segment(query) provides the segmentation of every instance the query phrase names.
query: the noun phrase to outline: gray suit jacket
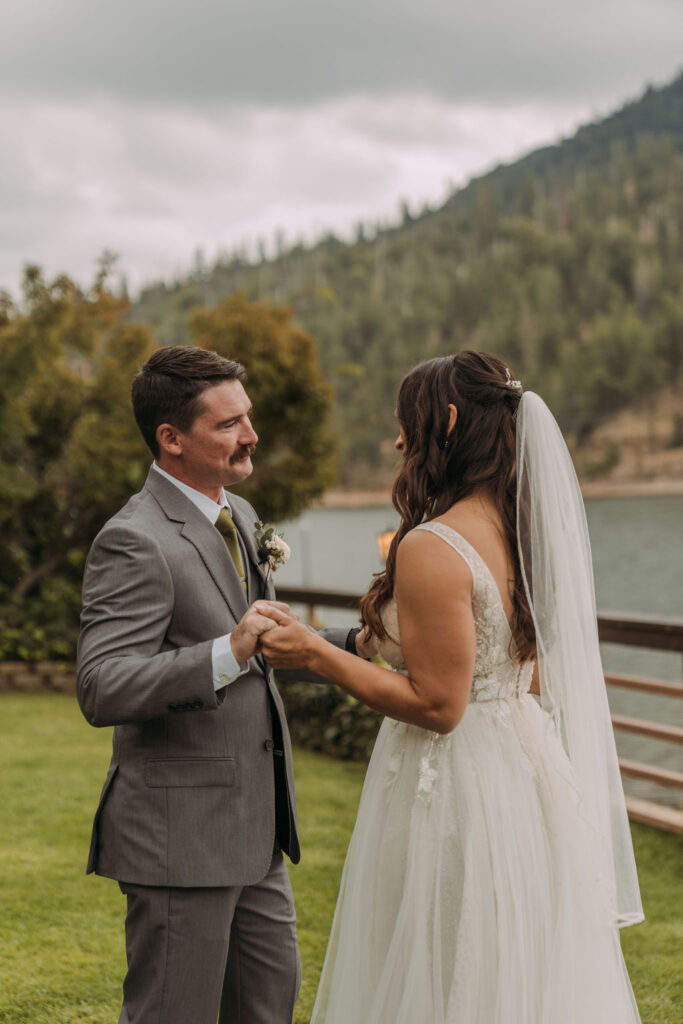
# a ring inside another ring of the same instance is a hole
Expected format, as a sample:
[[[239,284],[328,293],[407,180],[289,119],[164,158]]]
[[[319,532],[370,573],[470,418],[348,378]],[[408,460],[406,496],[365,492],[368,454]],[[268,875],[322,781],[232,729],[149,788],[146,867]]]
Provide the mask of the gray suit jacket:
[[[269,871],[274,846],[276,787],[273,758],[284,758],[280,800],[287,800],[288,842],[282,845],[295,863],[299,858],[291,744],[282,702],[269,667],[259,656],[250,660],[248,673],[216,692],[212,676],[212,641],[232,629],[252,601],[275,593],[258,563],[253,531],[256,514],[246,500],[230,495],[233,517],[247,553],[248,600],[221,535],[181,491],[152,470],[145,485],[102,529],[91,547],[84,576],[82,626],[78,654],[78,700],[86,719],[95,726],[115,726],[112,758],[94,822],[87,870],[134,884],[172,886],[221,886],[254,884]],[[326,638],[343,647],[347,630],[329,630]]]

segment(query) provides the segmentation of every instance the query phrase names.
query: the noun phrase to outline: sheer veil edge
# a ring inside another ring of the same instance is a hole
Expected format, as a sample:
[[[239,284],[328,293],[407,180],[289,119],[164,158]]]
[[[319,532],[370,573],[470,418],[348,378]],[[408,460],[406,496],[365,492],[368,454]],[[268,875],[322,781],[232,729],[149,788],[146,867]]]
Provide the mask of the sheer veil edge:
[[[560,430],[548,407],[535,392],[524,392],[517,411],[517,537],[522,576],[536,631],[541,700],[559,733],[569,759],[569,780],[577,792],[580,814],[589,825],[595,837],[596,865],[607,923],[621,927],[643,920],[637,873],[600,656],[590,545],[583,502],[573,464]]]

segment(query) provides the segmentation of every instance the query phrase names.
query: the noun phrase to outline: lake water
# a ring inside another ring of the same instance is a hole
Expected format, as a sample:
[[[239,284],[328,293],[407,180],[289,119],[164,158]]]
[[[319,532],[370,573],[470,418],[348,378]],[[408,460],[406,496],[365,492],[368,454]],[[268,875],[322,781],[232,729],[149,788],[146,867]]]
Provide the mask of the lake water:
[[[626,612],[683,619],[683,495],[586,499],[586,509],[593,556],[597,604],[600,612]],[[282,524],[280,528],[293,551],[289,563],[278,570],[276,583],[363,592],[374,573],[382,569],[377,544],[377,534],[397,526],[397,515],[391,506],[353,509],[319,508],[311,510],[298,520]],[[613,645],[602,645],[604,669],[680,682],[682,677],[682,655]],[[609,688],[610,704],[615,712],[683,726],[683,701]],[[620,756],[683,771],[682,747],[620,732],[616,734]],[[636,780],[624,779],[627,792],[669,803],[683,804],[683,793]],[[327,624],[353,624],[355,616],[342,610],[319,609],[319,614]]]

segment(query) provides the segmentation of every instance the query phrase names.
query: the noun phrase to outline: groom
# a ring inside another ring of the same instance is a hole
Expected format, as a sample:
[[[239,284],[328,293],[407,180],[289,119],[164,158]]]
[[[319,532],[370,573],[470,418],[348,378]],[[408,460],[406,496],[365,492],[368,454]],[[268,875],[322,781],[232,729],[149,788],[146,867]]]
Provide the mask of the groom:
[[[283,852],[296,864],[300,858],[289,731],[272,672],[259,653],[259,635],[274,623],[258,612],[258,603],[275,596],[261,566],[254,538],[255,512],[245,500],[223,489],[249,477],[258,438],[250,422],[251,405],[243,384],[247,374],[242,366],[203,349],[181,346],[158,349],[140,369],[132,386],[133,414],[154,458],[145,486],[102,528],[90,551],[84,576],[82,626],[78,655],[78,699],[86,719],[95,726],[114,726],[112,759],[95,817],[87,871],[116,879],[127,898],[126,935],[127,969],[119,1024],[228,1024],[290,1024],[300,981],[294,907]],[[329,630],[326,638],[344,648],[348,630]]]

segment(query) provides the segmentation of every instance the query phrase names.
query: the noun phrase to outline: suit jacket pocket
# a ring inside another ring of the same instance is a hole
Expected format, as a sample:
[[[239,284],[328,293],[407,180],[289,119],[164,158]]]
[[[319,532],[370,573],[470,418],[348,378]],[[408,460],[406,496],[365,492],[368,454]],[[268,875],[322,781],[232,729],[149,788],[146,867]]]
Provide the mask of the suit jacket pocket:
[[[148,787],[157,788],[213,787],[229,787],[237,784],[237,761],[233,758],[168,758],[166,759],[150,759],[145,762],[145,782]]]

